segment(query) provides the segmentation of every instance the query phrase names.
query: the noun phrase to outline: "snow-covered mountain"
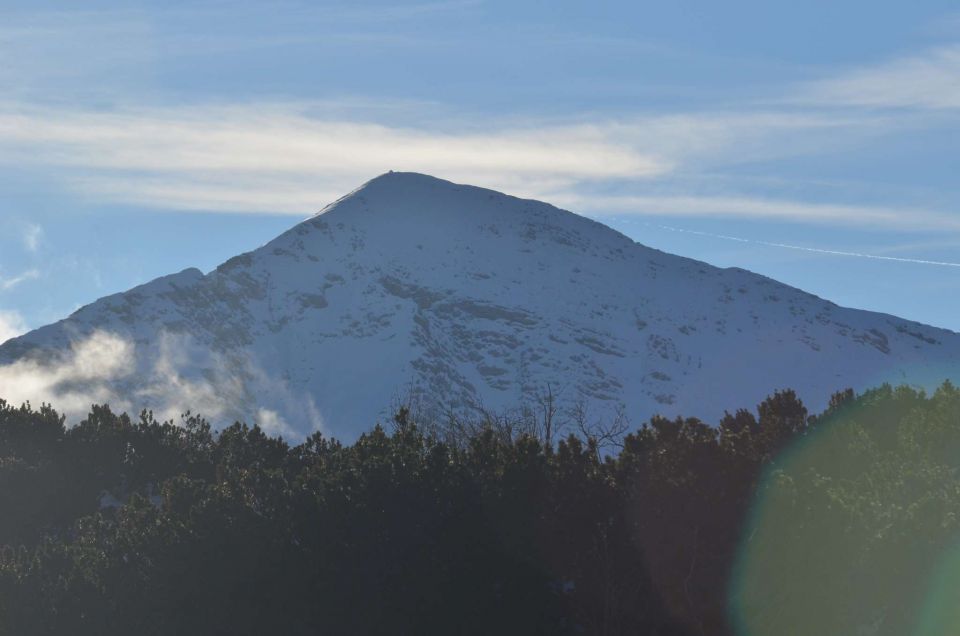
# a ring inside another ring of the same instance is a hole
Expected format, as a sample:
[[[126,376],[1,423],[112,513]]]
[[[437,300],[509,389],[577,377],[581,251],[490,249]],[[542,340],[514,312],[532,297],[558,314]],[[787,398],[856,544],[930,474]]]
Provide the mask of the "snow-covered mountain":
[[[239,417],[291,435],[302,435],[319,426],[347,440],[387,416],[395,402],[420,393],[424,402],[453,410],[504,409],[532,403],[549,386],[564,406],[582,402],[597,417],[621,407],[635,424],[656,413],[694,415],[713,421],[725,410],[754,405],[775,389],[793,387],[814,408],[822,406],[833,391],[849,386],[862,389],[886,381],[934,385],[947,378],[960,379],[960,334],[876,313],[848,309],[740,268],[722,269],[648,248],[601,224],[546,204],[411,173],[390,173],[378,177],[256,250],[231,259],[207,275],[193,268],[96,301],[61,321],[0,345],[4,376],[27,398],[32,386],[68,403],[112,400],[130,408],[195,408],[221,419]]]

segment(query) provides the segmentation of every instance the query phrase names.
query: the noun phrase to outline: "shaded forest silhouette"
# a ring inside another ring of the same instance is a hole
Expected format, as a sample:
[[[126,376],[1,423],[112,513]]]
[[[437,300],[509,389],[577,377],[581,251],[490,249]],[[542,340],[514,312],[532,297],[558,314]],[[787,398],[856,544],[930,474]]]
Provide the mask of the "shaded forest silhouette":
[[[583,426],[560,440],[550,426],[532,429],[492,420],[454,427],[416,420],[406,408],[349,446],[317,434],[296,446],[239,423],[215,433],[205,420],[188,414],[180,424],[157,421],[146,411],[137,420],[98,405],[75,427],[50,407],[0,406],[0,634],[204,634],[748,634],[800,633],[797,615],[815,614],[821,633],[852,633],[872,624],[875,633],[903,634],[925,601],[889,584],[851,595],[849,587],[877,576],[878,555],[904,554],[894,566],[902,582],[927,581],[941,556],[960,536],[960,392],[948,382],[931,395],[905,387],[884,386],[858,396],[849,390],[835,395],[825,413],[811,417],[793,391],[776,392],[753,412],[740,410],[712,426],[698,420],[654,418],[635,431]],[[813,457],[794,459],[814,439],[831,440]],[[781,516],[765,525],[756,501]],[[757,560],[765,567],[757,576],[748,571]],[[615,438],[615,452],[602,448]]]

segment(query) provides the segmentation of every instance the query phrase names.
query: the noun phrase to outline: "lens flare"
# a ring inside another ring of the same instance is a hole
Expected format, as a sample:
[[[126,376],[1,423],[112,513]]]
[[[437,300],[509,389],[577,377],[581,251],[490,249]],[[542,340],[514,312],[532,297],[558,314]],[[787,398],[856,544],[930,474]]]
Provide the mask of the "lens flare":
[[[907,387],[883,387],[842,405],[836,405],[800,440],[768,467],[758,488],[752,512],[745,529],[731,585],[730,616],[740,636],[837,635],[946,636],[960,634],[960,391],[947,382],[931,396]]]

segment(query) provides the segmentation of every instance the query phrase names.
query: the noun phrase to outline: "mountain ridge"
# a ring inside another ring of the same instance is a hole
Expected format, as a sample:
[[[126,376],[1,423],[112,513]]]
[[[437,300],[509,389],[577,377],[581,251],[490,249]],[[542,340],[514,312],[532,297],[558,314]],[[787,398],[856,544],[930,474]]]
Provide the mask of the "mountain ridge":
[[[46,385],[50,391],[69,389],[75,402],[83,391],[165,411],[197,407],[215,417],[254,420],[290,436],[302,436],[318,428],[348,438],[386,418],[395,402],[417,396],[439,410],[503,409],[533,403],[546,385],[561,387],[563,407],[587,406],[600,418],[622,409],[635,424],[656,413],[716,418],[723,412],[756,403],[772,391],[790,386],[818,408],[834,390],[903,381],[925,386],[960,377],[960,335],[890,315],[848,309],[742,268],[721,268],[647,247],[603,224],[544,203],[415,173],[392,172],[376,177],[260,247],[229,259],[206,275],[193,267],[89,304],[67,318],[0,345],[0,362],[8,367],[34,360],[38,370],[76,354],[78,343],[104,332],[123,341],[129,352],[119,375]]]

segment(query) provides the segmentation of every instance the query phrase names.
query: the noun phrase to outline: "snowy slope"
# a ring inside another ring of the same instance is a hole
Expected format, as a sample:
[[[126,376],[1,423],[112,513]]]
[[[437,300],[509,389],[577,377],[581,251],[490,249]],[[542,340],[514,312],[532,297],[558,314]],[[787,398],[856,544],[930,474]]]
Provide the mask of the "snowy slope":
[[[232,259],[207,275],[191,269],[97,301],[67,319],[0,345],[0,363],[37,359],[35,370],[75,354],[85,339],[106,334],[123,341],[126,359],[110,374],[83,377],[74,388],[150,406],[206,409],[221,417],[241,417],[301,436],[319,425],[348,440],[388,414],[393,401],[418,392],[455,410],[479,406],[496,410],[528,403],[550,383],[567,405],[583,400],[595,414],[622,406],[635,424],[655,413],[694,415],[714,420],[725,410],[754,405],[776,388],[793,387],[815,408],[822,406],[832,391],[848,386],[864,388],[886,381],[933,385],[948,377],[960,380],[960,335],[877,313],[847,309],[745,270],[719,268],[645,247],[603,225],[546,204],[411,173],[390,173],[377,178],[260,248]],[[53,385],[59,390],[71,389],[70,379]]]

